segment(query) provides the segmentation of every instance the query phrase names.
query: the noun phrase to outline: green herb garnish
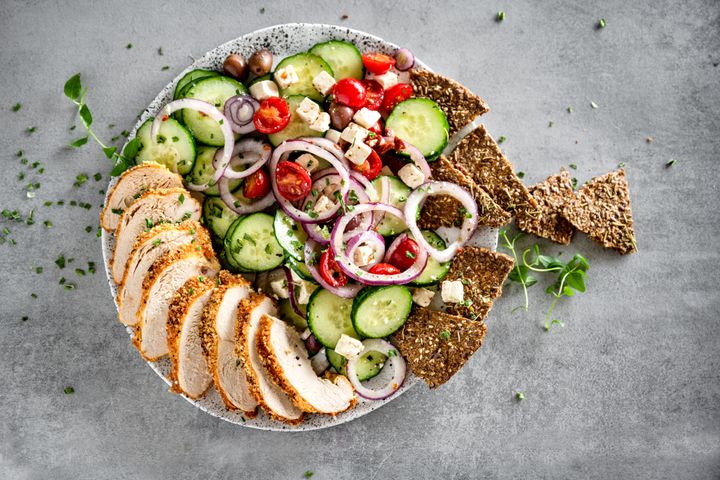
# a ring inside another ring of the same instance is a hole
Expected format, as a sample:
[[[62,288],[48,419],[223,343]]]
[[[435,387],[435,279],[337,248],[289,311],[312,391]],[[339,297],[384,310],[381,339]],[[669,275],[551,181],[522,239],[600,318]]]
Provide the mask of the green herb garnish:
[[[63,389],[64,393],[68,395],[74,393],[74,389],[72,386],[68,386]]]
[[[496,20],[497,22],[501,22],[504,21],[505,17],[505,12],[503,11],[498,11],[496,15]]]
[[[444,330],[440,332],[439,337],[441,339],[446,341],[450,339],[451,335],[450,331]]]
[[[14,106],[13,104],[12,110],[13,112],[17,112],[22,108],[22,104],[18,103],[17,102]]]

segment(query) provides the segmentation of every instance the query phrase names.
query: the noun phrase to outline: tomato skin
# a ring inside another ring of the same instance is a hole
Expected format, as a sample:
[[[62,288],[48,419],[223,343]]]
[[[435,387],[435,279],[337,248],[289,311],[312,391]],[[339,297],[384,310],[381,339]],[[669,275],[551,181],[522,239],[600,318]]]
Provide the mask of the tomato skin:
[[[249,199],[254,199],[261,198],[268,194],[270,189],[270,183],[268,174],[266,173],[264,169],[260,169],[249,176],[244,180],[243,187],[243,196]]]
[[[290,201],[296,201],[302,199],[310,193],[311,189],[311,178],[307,170],[295,163],[287,160],[284,160],[279,162],[276,168],[276,180],[278,190],[283,197]]]
[[[385,91],[384,98],[382,104],[382,110],[388,113],[399,103],[411,97],[413,93],[413,89],[412,85],[408,84],[399,83],[390,88]]]
[[[283,98],[277,97],[269,97],[261,102],[260,106],[253,116],[253,122],[257,131],[264,134],[270,134],[279,132],[289,124],[291,117],[291,113],[288,104]]]
[[[396,248],[396,249],[388,260],[389,263],[397,268],[401,271],[405,271],[414,264],[419,253],[419,246],[417,242],[410,238],[404,238]]]
[[[386,73],[395,65],[396,61],[393,57],[377,52],[362,54],[362,60],[365,67],[368,71],[374,74],[379,75]]]
[[[383,100],[384,96],[384,90],[381,84],[374,80],[366,80],[368,79],[362,81],[363,84],[366,90],[366,101],[364,107],[373,110],[378,110],[382,105]]]
[[[351,168],[356,171],[357,171],[367,178],[367,179],[372,181],[374,179],[378,176],[382,167],[382,161],[379,155],[373,149],[368,157],[362,164],[358,165],[351,163]]]
[[[369,273],[381,275],[396,275],[402,272],[396,267],[390,264],[386,263],[379,263],[370,268]]]
[[[383,136],[384,128],[384,124],[382,119],[379,119],[377,123],[368,129],[368,131],[373,133],[378,136]]]
[[[330,248],[321,254],[319,264],[319,272],[323,279],[332,287],[342,287],[348,283],[348,279],[344,272],[340,268],[334,258],[334,254]]]
[[[364,106],[366,101],[366,90],[364,85],[358,80],[354,78],[344,78],[337,82],[333,89],[333,94],[337,102],[353,108],[360,108]]]

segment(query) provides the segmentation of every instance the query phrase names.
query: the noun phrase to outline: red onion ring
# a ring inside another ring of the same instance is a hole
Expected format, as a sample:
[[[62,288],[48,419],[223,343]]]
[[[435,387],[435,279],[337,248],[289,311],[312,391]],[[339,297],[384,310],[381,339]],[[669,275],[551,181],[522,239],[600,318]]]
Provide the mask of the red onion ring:
[[[406,71],[410,69],[414,66],[415,62],[415,58],[413,54],[409,49],[405,48],[400,48],[395,54],[395,68],[400,71]]]
[[[423,155],[416,147],[412,145],[407,142],[403,141],[404,145],[404,152],[410,155],[411,160],[422,172],[424,176],[426,181],[430,180],[432,176],[432,172],[430,168],[429,164]]]
[[[232,156],[235,156],[241,153],[253,153],[259,155],[260,159],[248,168],[242,171],[236,171],[231,168],[226,168],[223,176],[230,179],[239,179],[248,177],[264,166],[267,162],[272,152],[272,148],[269,144],[258,139],[248,138],[239,141],[233,148]],[[240,157],[236,157],[237,159],[235,164],[240,165],[245,164],[244,160],[240,160]],[[215,164],[215,158],[212,163]]]
[[[336,169],[342,180],[340,190],[345,199],[350,187],[350,178],[347,169],[343,163],[336,158],[333,154],[322,148],[303,139],[285,141],[276,148],[271,157],[270,162],[270,174],[272,190],[280,206],[286,214],[295,220],[305,223],[322,223],[332,218],[336,214],[340,207],[340,203],[336,202],[334,206],[321,214],[312,217],[307,213],[298,209],[288,200],[283,197],[278,190],[276,172],[277,165],[280,159],[283,154],[295,151],[302,151],[310,153],[327,161]]]
[[[451,260],[459,249],[467,243],[478,226],[478,211],[476,202],[469,192],[458,185],[450,182],[434,181],[422,184],[409,195],[404,210],[407,225],[421,249],[426,251],[438,262],[446,262]],[[463,220],[458,239],[449,244],[444,250],[437,250],[424,238],[417,224],[417,215],[421,208],[423,202],[426,197],[441,194],[449,195],[461,202],[468,214]]]
[[[347,377],[359,395],[370,400],[379,400],[384,399],[394,394],[402,385],[406,377],[406,373],[407,369],[405,360],[401,357],[396,347],[384,340],[380,339],[367,339],[362,342],[364,346],[363,352],[368,351],[376,351],[388,357],[382,369],[391,368],[393,374],[390,380],[386,386],[378,390],[371,389],[363,385],[360,381],[357,374],[357,363],[362,354],[348,361],[346,368]],[[389,354],[394,350],[394,355]]]
[[[345,252],[344,245],[344,231],[350,221],[357,215],[378,210],[394,215],[404,222],[406,216],[398,209],[388,205],[377,203],[356,205],[353,210],[344,215],[335,223],[331,237],[331,246],[336,255],[335,260],[342,270],[350,277],[366,285],[392,285],[408,283],[418,277],[425,268],[428,258],[427,251],[421,247],[417,256],[412,266],[399,274],[388,275],[373,274],[360,269]]]
[[[219,109],[209,103],[200,100],[187,98],[173,101],[165,105],[160,111],[153,121],[151,128],[151,139],[157,138],[161,123],[167,119],[171,114],[178,110],[187,109],[195,110],[204,114],[217,122],[223,134],[224,140],[224,144],[221,157],[219,161],[220,168],[216,168],[213,180],[213,184],[217,182],[223,175],[225,170],[229,164],[232,155],[233,147],[235,140],[233,132],[227,119]],[[207,188],[209,184],[202,186],[195,186],[199,188]]]
[[[289,267],[283,265],[283,270],[285,274],[289,299],[292,308],[297,315],[301,317],[305,317],[305,315],[300,308],[297,302],[293,280],[292,272]]]
[[[251,96],[247,94],[242,94],[231,97],[225,102],[223,110],[226,117],[229,120],[232,131],[239,134],[246,134],[255,131],[255,127],[253,121],[253,117],[255,112],[260,106],[259,102]]]
[[[328,245],[330,242],[330,229],[328,225],[328,236],[326,239],[322,234],[320,230],[323,227],[317,224],[313,224],[301,223],[301,226],[310,238],[316,242],[322,245]]]
[[[361,184],[364,188],[368,196],[368,201],[376,202],[380,201],[377,191],[373,184],[363,175],[361,173],[354,170],[350,170],[349,173],[351,177]],[[361,203],[367,203],[366,201]]]
[[[384,258],[384,262],[385,260],[386,264],[393,255],[398,247],[402,242],[404,240],[408,238],[408,234],[404,233],[395,238],[395,239],[389,246],[386,251]]]
[[[321,275],[317,267],[319,256],[319,252],[316,252],[318,245],[315,241],[308,239],[306,242],[304,251],[305,257],[305,264],[313,277],[323,288],[340,297],[350,299],[354,298],[363,286],[361,285],[349,283],[342,287],[334,287],[327,283]]]
[[[374,251],[373,259],[366,265],[361,268],[371,267],[381,262],[386,255],[385,242],[383,237],[378,233],[374,231],[365,231],[355,235],[347,241],[347,247],[346,251],[349,258],[354,259],[355,252],[362,244],[368,244]]]
[[[333,154],[336,158],[342,162],[347,166],[347,160],[345,160],[344,153],[340,147],[329,139],[322,137],[304,137],[301,139],[326,150]]]

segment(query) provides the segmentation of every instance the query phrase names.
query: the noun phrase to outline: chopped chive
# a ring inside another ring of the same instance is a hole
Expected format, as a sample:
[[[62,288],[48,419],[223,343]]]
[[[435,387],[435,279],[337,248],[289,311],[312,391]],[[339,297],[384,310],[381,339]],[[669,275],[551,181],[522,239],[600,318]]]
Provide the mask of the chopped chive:
[[[72,386],[68,386],[63,389],[64,393],[68,395],[74,393],[74,389]]]
[[[569,167],[574,170],[578,169],[577,168],[577,165],[573,163],[574,164],[569,164]]]
[[[503,135],[501,135],[498,139],[498,144],[505,142],[507,138]]]
[[[525,397],[524,393],[520,392],[518,392],[517,394],[516,392],[515,398],[519,401],[521,401],[525,399]]]
[[[498,11],[496,15],[496,21],[498,22],[500,22],[504,21],[505,17],[505,12],[501,10],[502,11]]]
[[[606,24],[606,20],[603,18],[601,18],[598,22],[597,27],[598,29],[602,29],[605,28]]]
[[[128,43],[126,46],[126,49],[130,49],[134,46],[133,45],[132,43]]]
[[[17,103],[12,107],[12,111],[15,112],[19,111],[22,107],[23,106],[19,103]]]
[[[666,168],[668,168],[672,166],[676,163],[676,161],[675,159],[671,159],[665,164]]]
[[[517,172],[517,174],[518,178],[522,179],[523,177],[524,179],[525,173],[522,171],[521,171]]]

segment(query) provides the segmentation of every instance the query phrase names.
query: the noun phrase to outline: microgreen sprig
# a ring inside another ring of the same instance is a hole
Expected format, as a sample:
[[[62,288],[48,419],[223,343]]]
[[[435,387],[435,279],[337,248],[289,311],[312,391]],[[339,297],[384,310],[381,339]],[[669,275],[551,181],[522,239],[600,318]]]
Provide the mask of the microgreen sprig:
[[[64,86],[64,93],[77,107],[79,116],[88,133],[88,136],[82,137],[69,144],[74,148],[79,148],[88,142],[90,137],[101,147],[106,157],[114,162],[114,167],[111,173],[114,176],[118,175],[128,168],[132,162],[140,147],[140,143],[138,139],[134,139],[128,142],[121,154],[117,152],[117,147],[113,146],[108,146],[99,139],[92,129],[93,117],[85,101],[85,98],[88,91],[87,87],[83,88],[81,80],[79,73],[67,80]]]

